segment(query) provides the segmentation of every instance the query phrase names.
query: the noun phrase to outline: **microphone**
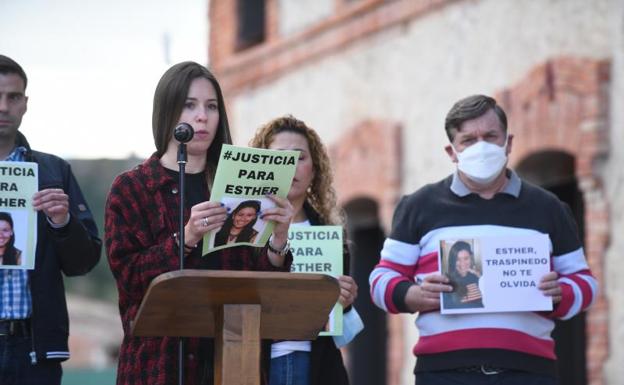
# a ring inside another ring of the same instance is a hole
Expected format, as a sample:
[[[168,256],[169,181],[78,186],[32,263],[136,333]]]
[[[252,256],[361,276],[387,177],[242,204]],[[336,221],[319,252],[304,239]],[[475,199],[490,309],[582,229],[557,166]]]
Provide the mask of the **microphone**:
[[[174,136],[177,141],[181,143],[186,143],[190,141],[193,137],[194,135],[194,131],[191,125],[187,123],[183,122],[177,125],[174,130]]]
[[[178,246],[179,264],[180,270],[184,269],[184,247],[185,243],[184,230],[185,189],[185,165],[187,162],[186,142],[190,142],[194,135],[194,130],[190,124],[183,122],[177,125],[174,129],[174,136],[178,143],[177,161],[179,168],[179,177],[178,177],[180,197],[179,216]],[[179,343],[179,355],[178,359],[179,385],[184,383],[184,339],[180,336]]]
[[[186,143],[190,141],[194,135],[194,130],[190,124],[181,121],[174,129],[174,137],[178,142],[177,162],[179,167],[179,190],[180,194],[179,221],[178,243],[179,264],[180,270],[184,269],[184,247],[185,243],[184,230],[185,189],[185,165],[187,162]],[[184,359],[183,361],[185,347],[182,336],[179,341],[179,361],[178,365],[179,377],[179,384],[184,384]]]

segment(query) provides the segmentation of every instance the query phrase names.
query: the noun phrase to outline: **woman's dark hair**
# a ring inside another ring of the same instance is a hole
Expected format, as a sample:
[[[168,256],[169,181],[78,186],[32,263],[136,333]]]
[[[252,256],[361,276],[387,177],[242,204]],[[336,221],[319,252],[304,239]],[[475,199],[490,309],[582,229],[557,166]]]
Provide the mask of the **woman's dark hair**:
[[[232,144],[223,95],[219,84],[215,77],[206,67],[194,62],[187,61],[174,65],[163,74],[155,90],[153,104],[152,127],[157,156],[161,157],[166,151],[173,134],[174,129],[180,118],[192,81],[198,78],[204,78],[210,81],[216,92],[219,116],[219,120],[215,136],[207,152],[206,167],[208,178],[212,178],[220,155],[222,144]]]
[[[14,246],[15,238],[15,233],[14,231],[9,241],[5,247],[5,250],[3,255],[2,264],[7,265],[17,265],[17,250]],[[10,214],[6,212],[0,212],[0,221],[6,221],[10,226],[12,231],[14,228],[14,224],[12,218]]]
[[[460,251],[466,251],[470,254],[471,264],[473,267],[475,264],[474,256],[471,245],[467,242],[463,241],[458,241],[454,243],[449,252],[448,263],[449,270],[448,273],[452,286],[459,297],[465,296],[467,291],[466,287],[462,285],[456,285],[460,276],[459,275],[456,269],[457,258]]]
[[[233,218],[238,212],[245,208],[254,208],[257,214],[261,210],[261,205],[260,201],[254,200],[247,200],[240,203],[228,216],[223,226],[215,236],[214,246],[218,246],[227,244],[229,234],[233,225]],[[236,242],[249,242],[251,239],[255,231],[253,228],[257,220],[258,214],[254,219],[243,228],[236,238]]]

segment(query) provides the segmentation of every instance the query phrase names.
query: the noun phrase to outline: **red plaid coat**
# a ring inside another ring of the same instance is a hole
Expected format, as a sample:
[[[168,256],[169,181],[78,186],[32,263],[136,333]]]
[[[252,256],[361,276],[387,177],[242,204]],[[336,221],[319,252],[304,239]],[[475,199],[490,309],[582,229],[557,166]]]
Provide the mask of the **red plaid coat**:
[[[172,234],[177,231],[179,203],[178,184],[159,163],[159,159],[154,155],[141,165],[120,175],[114,180],[107,200],[105,216],[105,242],[109,263],[117,284],[119,295],[119,306],[124,332],[124,337],[120,350],[117,379],[117,384],[129,385],[142,384],[148,385],[177,384],[178,368],[178,338],[131,337],[130,332],[130,323],[135,317],[142,299],[152,279],[161,274],[179,268],[179,260],[176,244]],[[290,271],[292,256],[288,258],[284,266],[276,269],[270,262],[265,248],[261,253],[253,253],[253,247],[236,247],[215,252],[208,258],[218,258],[218,266],[224,270]],[[185,365],[186,385],[198,384],[202,374],[198,358],[200,354],[212,357],[212,343],[204,341],[201,345],[199,339],[187,339]],[[189,256],[185,261],[185,268],[201,268],[202,258]],[[186,209],[187,220],[190,210]]]

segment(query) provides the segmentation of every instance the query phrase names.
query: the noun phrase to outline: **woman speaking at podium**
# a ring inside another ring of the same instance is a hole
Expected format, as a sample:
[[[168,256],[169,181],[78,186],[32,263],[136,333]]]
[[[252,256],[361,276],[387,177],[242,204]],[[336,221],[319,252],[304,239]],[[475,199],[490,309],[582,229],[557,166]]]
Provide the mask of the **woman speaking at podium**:
[[[202,237],[209,231],[221,227],[226,219],[226,209],[218,202],[207,201],[222,145],[231,141],[223,96],[217,80],[205,67],[193,62],[182,62],[165,71],[156,88],[153,105],[152,125],[156,151],[151,157],[135,168],[120,175],[114,180],[107,200],[105,218],[105,240],[109,263],[117,284],[119,295],[119,306],[124,332],[124,336],[120,351],[117,379],[117,385],[170,385],[178,382],[178,338],[160,337],[133,337],[130,332],[130,325],[151,281],[160,274],[178,269],[180,265],[178,250],[179,177],[177,159],[178,141],[173,137],[174,127],[183,122],[190,124],[196,133],[187,145],[188,157],[185,173],[186,180],[184,241],[185,267],[193,269],[289,271],[292,257],[286,250],[287,234],[293,211],[288,200],[273,197],[277,207],[263,211],[263,219],[276,221],[270,249],[244,246],[219,250],[204,257],[200,255]],[[212,384],[214,347],[211,339],[188,338],[186,342],[184,362],[185,385]]]

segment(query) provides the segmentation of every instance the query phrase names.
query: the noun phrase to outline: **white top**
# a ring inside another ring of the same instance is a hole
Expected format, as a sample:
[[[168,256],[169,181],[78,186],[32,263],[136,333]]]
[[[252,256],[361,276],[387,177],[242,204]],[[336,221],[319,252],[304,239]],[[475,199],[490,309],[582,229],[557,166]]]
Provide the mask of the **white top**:
[[[275,358],[289,354],[296,351],[311,352],[311,341],[280,341],[282,342],[273,343],[271,347],[271,358]],[[295,222],[291,223],[291,226],[311,226],[309,220],[301,222]]]

